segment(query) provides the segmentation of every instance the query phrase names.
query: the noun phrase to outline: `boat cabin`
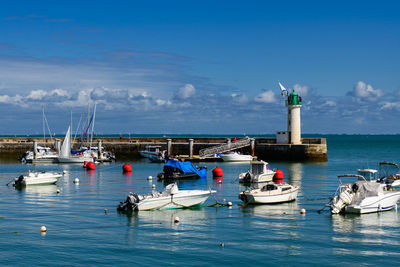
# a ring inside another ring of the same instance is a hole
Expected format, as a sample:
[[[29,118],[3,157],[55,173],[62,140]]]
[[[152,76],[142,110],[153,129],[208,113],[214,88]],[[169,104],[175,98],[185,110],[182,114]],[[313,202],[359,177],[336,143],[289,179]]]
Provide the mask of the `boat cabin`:
[[[358,168],[357,173],[365,178],[365,180],[370,181],[375,181],[377,178],[378,171],[374,169],[359,169]]]
[[[261,174],[266,173],[267,170],[270,170],[268,163],[267,163],[263,161],[252,161],[250,164],[250,173],[254,175],[258,175]]]
[[[161,146],[158,146],[148,145],[145,147],[145,151],[149,152],[153,152],[156,153],[160,152],[160,150]]]

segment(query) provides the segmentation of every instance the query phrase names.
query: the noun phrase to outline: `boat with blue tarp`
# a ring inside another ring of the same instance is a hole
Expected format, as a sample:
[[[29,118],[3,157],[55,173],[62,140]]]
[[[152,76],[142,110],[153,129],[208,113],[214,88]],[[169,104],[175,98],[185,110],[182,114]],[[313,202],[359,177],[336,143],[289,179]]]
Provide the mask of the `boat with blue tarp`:
[[[205,167],[196,167],[189,161],[183,162],[175,160],[170,160],[164,165],[163,170],[164,171],[156,176],[160,179],[172,180],[179,179],[204,178],[206,178],[207,174],[207,168]]]

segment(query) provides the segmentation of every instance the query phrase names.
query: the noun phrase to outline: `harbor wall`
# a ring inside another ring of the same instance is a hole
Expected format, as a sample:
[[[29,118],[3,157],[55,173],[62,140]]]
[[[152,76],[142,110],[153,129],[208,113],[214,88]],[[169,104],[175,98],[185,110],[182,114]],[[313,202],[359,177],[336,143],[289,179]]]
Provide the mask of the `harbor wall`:
[[[325,138],[302,138],[302,144],[298,145],[284,144],[277,144],[275,138],[255,138],[255,155],[260,159],[271,161],[278,160],[303,161],[327,161],[327,144]],[[136,159],[140,158],[139,151],[144,150],[146,145],[160,145],[162,150],[167,150],[167,137],[156,137],[114,138],[102,137],[94,140],[92,145],[97,146],[97,140],[101,139],[106,150],[113,152],[118,160]],[[193,148],[193,154],[198,155],[201,149],[226,143],[229,138],[221,137],[181,137],[177,138],[170,138],[172,141],[171,155],[189,155],[189,138],[194,139]],[[34,140],[37,140],[39,145],[44,145],[43,139],[33,138],[12,137],[10,138],[0,138],[0,158],[13,158],[18,159],[26,150],[32,150]],[[245,147],[238,150],[242,153],[250,155],[251,147]],[[54,140],[47,139],[45,144],[50,147],[54,147]],[[76,141],[75,145],[80,144]]]

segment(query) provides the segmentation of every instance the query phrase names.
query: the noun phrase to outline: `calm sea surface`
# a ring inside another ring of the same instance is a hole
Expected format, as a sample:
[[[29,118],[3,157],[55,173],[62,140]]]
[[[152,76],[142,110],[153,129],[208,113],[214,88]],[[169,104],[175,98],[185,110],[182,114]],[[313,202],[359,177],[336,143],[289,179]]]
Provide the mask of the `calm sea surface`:
[[[233,207],[207,207],[189,210],[143,211],[131,216],[117,213],[116,207],[119,202],[124,200],[129,192],[146,193],[151,192],[153,183],[160,192],[164,186],[162,182],[146,180],[149,175],[155,177],[162,169],[163,164],[151,164],[146,160],[132,161],[133,171],[131,175],[122,174],[122,162],[96,166],[96,172],[87,172],[79,165],[24,165],[16,162],[0,164],[0,251],[2,266],[70,265],[75,266],[100,266],[104,265],[131,266],[187,265],[191,266],[218,265],[226,266],[285,265],[374,265],[397,264],[400,259],[400,215],[395,211],[357,216],[340,215],[331,216],[328,211],[318,214],[318,210],[328,201],[328,197],[337,189],[337,174],[354,173],[358,167],[378,168],[379,161],[393,161],[398,163],[400,158],[400,136],[328,136],[328,163],[302,163],[270,162],[271,167],[281,169],[289,183],[302,186],[297,201],[289,204],[240,207],[238,193],[246,188],[238,184],[238,174],[249,169],[248,164],[217,163],[198,164],[208,166],[208,179],[180,182],[181,189],[206,189],[210,187],[218,192],[214,195],[221,203],[224,199],[233,203]],[[29,170],[65,170],[69,172],[54,186],[30,186],[20,192],[5,184],[12,178]],[[218,184],[212,177],[211,170],[217,166],[224,170],[223,184]],[[47,228],[47,234],[41,235],[40,228],[44,224]],[[178,215],[181,222],[175,225],[172,219]],[[307,210],[306,216],[298,213],[303,207]],[[211,197],[205,204],[212,204],[216,201]],[[79,185],[72,183],[75,178],[81,179]],[[61,194],[56,194],[57,189],[61,190]]]

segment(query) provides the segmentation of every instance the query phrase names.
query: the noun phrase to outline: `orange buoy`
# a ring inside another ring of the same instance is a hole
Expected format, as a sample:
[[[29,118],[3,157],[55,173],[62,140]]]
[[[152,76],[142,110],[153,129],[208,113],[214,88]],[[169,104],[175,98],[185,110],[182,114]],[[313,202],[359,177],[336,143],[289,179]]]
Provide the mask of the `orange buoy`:
[[[214,178],[218,177],[222,177],[223,175],[223,170],[220,168],[217,167],[212,170],[213,176]]]
[[[278,184],[282,184],[283,182],[283,172],[280,170],[275,170],[275,174],[273,178],[274,183]]]
[[[131,164],[124,164],[122,168],[123,170],[123,172],[132,172],[132,168]]]
[[[86,166],[87,169],[90,170],[95,170],[95,163],[93,162],[88,162]]]
[[[87,166],[88,162],[86,161],[84,161],[83,168],[87,168]]]

